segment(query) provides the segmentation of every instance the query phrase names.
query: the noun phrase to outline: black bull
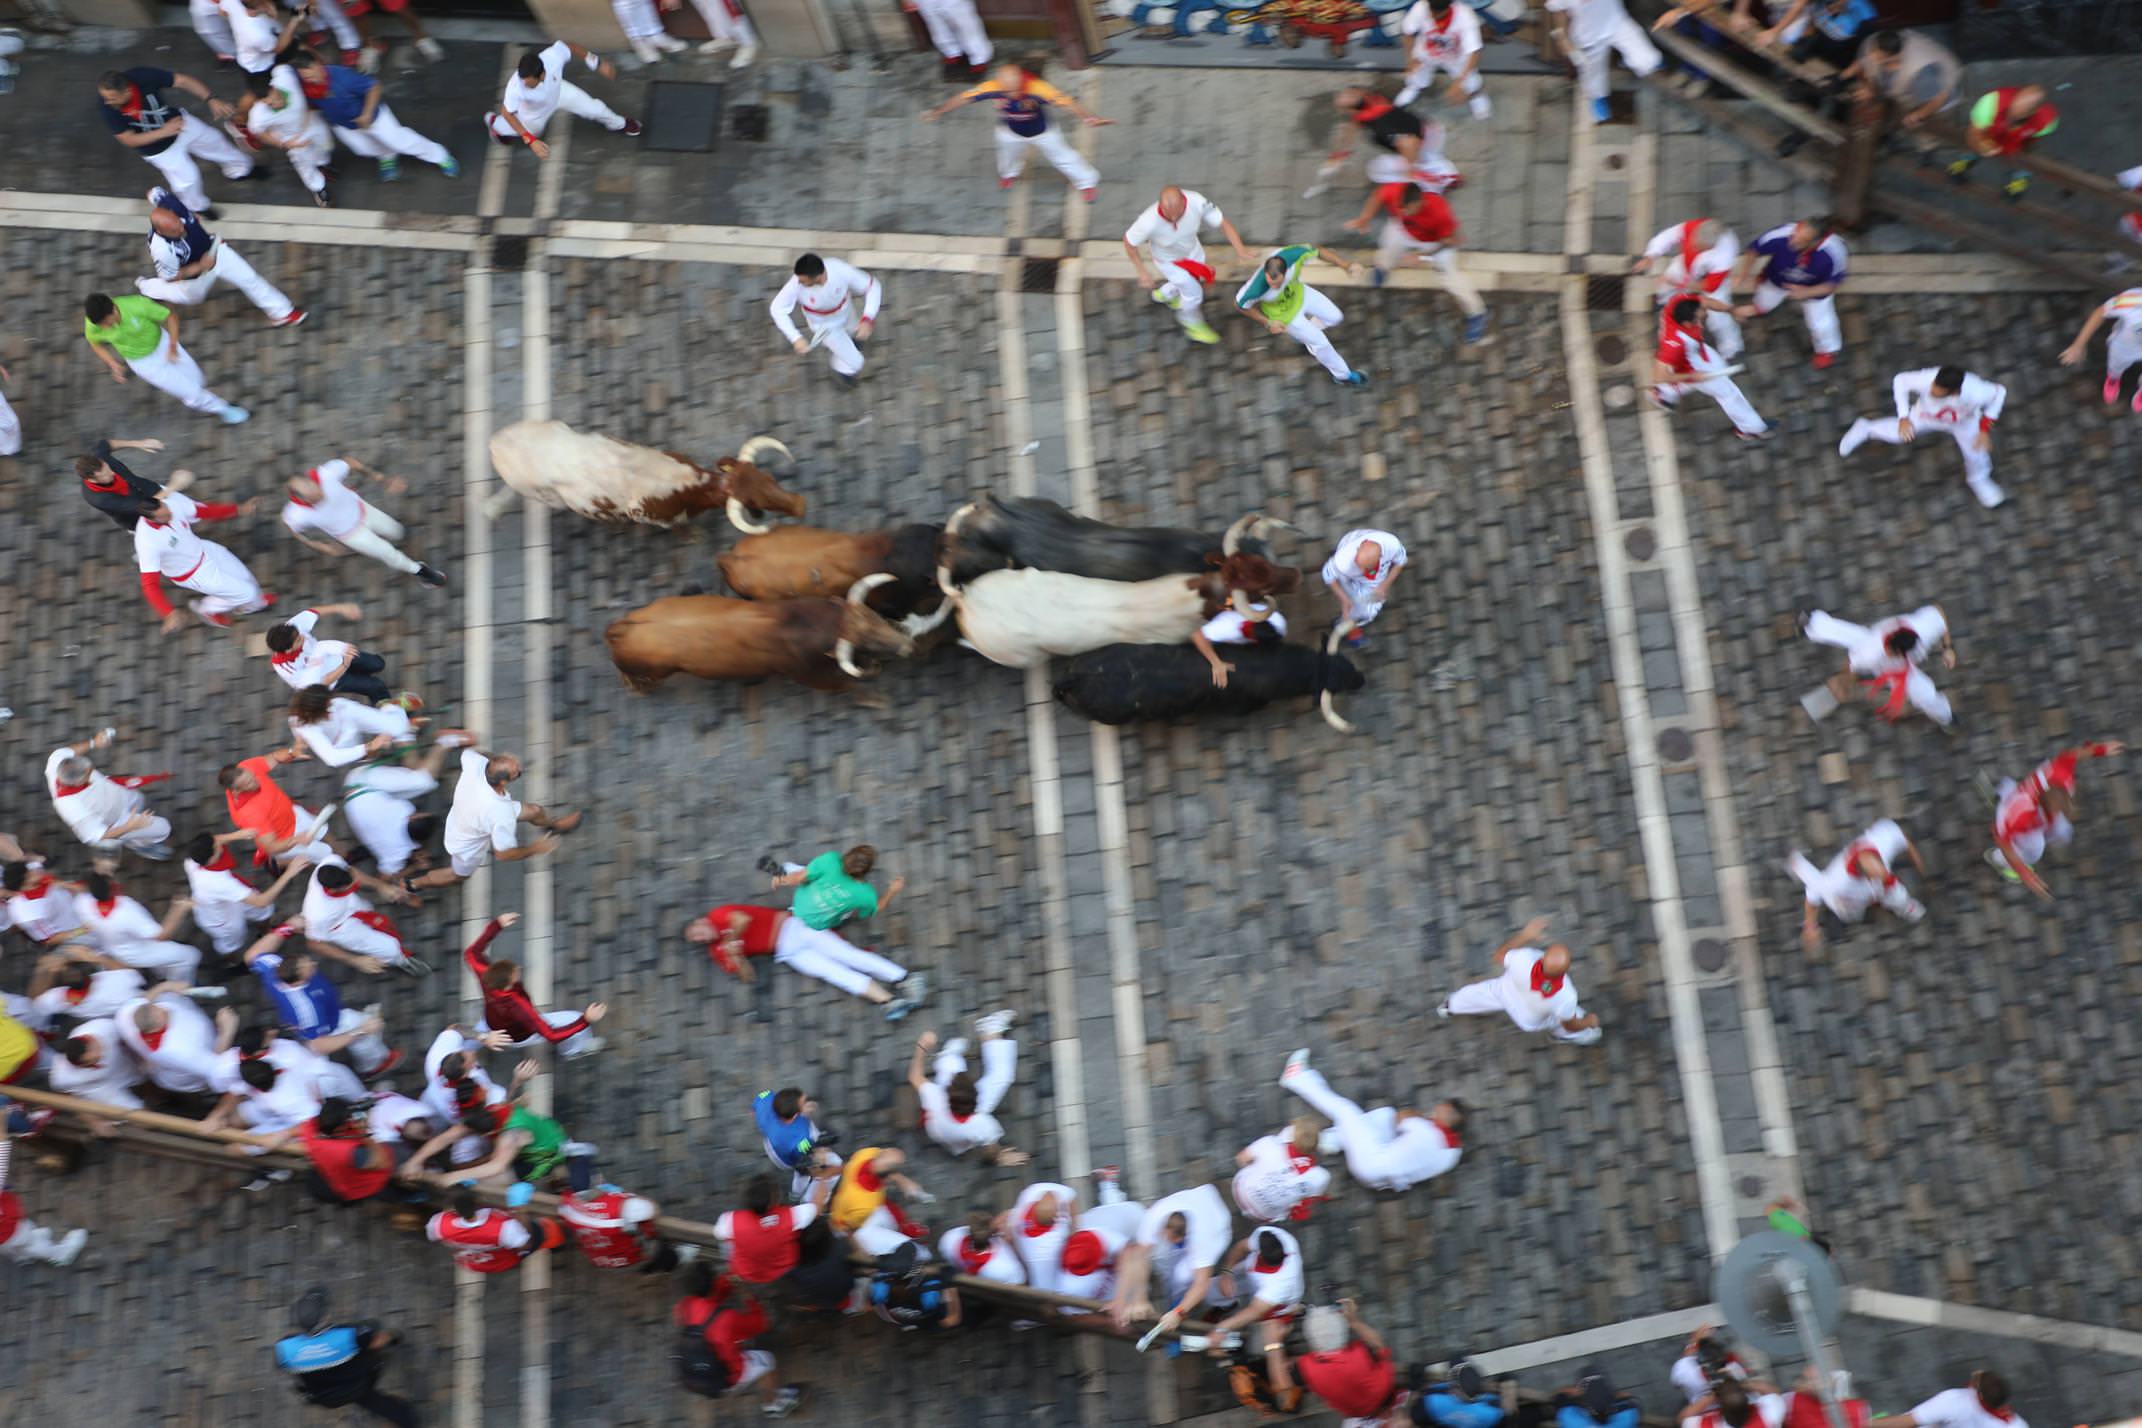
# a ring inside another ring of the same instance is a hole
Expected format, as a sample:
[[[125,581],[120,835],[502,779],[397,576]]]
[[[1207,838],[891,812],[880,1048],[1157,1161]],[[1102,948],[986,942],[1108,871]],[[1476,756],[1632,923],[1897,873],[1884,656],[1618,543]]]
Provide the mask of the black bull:
[[[1277,700],[1350,693],[1363,687],[1366,679],[1346,657],[1303,645],[1279,644],[1217,646],[1220,659],[1234,666],[1226,688],[1215,687],[1206,659],[1190,645],[1112,645],[1070,659],[1054,685],[1054,696],[1074,711],[1097,722],[1112,724],[1188,718],[1193,715],[1251,713]],[[1345,728],[1326,699],[1324,717],[1336,727]]]
[[[1009,566],[1070,573],[1094,579],[1135,582],[1177,573],[1194,574],[1209,569],[1209,557],[1222,552],[1226,537],[1183,528],[1116,526],[1074,514],[1056,502],[1038,498],[1004,498],[990,494],[978,504],[960,530],[955,555],[954,583],[964,584],[986,570]],[[1241,551],[1263,555],[1269,553],[1252,528],[1238,543]]]

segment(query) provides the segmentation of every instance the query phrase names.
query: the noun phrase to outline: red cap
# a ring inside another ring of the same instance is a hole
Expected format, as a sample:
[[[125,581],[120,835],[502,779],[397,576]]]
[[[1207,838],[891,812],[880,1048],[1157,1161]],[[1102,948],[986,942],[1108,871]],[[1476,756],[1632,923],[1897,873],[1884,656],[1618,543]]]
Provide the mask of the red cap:
[[[1061,1254],[1061,1267],[1065,1273],[1077,1276],[1089,1275],[1101,1269],[1107,1256],[1106,1246],[1099,1236],[1090,1230],[1081,1230],[1067,1239]]]

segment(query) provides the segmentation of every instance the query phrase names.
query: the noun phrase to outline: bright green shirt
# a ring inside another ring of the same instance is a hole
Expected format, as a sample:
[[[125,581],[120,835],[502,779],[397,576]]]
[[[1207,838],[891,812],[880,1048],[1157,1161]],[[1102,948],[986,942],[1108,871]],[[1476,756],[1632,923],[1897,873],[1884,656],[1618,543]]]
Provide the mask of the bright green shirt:
[[[118,323],[107,328],[84,318],[85,336],[91,344],[109,344],[122,359],[134,361],[148,357],[156,352],[163,337],[162,325],[170,316],[169,309],[146,297],[127,295],[112,299],[118,311]]]
[[[830,929],[851,918],[868,918],[876,913],[880,901],[876,892],[868,883],[849,877],[842,868],[840,853],[827,850],[806,865],[804,882],[796,888],[791,911],[809,927],[820,930]]]
[[[1289,264],[1285,280],[1274,294],[1261,266],[1237,295],[1237,307],[1246,308],[1254,305],[1266,319],[1282,324],[1289,323],[1300,314],[1306,301],[1305,285],[1301,277],[1301,271],[1307,260],[1319,250],[1306,244],[1280,248],[1275,255]]]
[[[516,1105],[510,1113],[504,1130],[528,1133],[530,1140],[516,1155],[516,1168],[523,1178],[533,1183],[538,1182],[557,1168],[565,1160],[564,1149],[569,1139],[566,1129],[557,1121]]]

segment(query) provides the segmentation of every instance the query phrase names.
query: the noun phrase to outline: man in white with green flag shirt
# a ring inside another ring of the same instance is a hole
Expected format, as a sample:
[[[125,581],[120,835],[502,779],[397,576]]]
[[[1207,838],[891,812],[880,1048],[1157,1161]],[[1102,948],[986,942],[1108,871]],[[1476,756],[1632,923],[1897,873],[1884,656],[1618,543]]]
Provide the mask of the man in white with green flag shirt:
[[[1237,309],[1256,315],[1274,334],[1285,333],[1301,343],[1338,383],[1357,387],[1367,385],[1367,374],[1350,368],[1325,335],[1325,329],[1343,322],[1343,314],[1326,296],[1303,281],[1302,271],[1310,259],[1323,256],[1350,276],[1358,272],[1357,266],[1337,254],[1323,253],[1312,245],[1294,245],[1274,250],[1236,296]]]

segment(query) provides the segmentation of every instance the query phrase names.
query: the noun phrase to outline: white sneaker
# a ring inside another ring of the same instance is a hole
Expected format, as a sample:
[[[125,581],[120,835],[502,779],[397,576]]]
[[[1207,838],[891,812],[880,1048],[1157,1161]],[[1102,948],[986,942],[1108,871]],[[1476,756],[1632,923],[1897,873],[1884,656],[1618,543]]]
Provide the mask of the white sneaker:
[[[1993,509],[2003,504],[2006,498],[2002,488],[1989,477],[1969,482],[1971,491],[1984,508]]]
[[[735,46],[735,41],[718,37],[710,39],[698,46],[698,53],[709,55],[716,54]]]
[[[437,39],[427,36],[417,40],[414,46],[427,61],[435,62],[444,58],[445,52],[443,45]]]
[[[983,1038],[1001,1037],[1011,1028],[1017,1016],[1012,1009],[1001,1009],[975,1018],[974,1026],[976,1031]]]
[[[677,1253],[679,1266],[690,1264],[698,1258],[701,1252],[701,1246],[691,1243],[682,1243],[675,1246]]]
[[[664,33],[653,37],[653,43],[661,50],[666,53],[682,52],[691,48],[688,42],[671,35]]]
[[[597,1146],[593,1143],[569,1139],[562,1147],[562,1153],[567,1158],[594,1157],[597,1153]]]
[[[969,1049],[970,1043],[966,1038],[956,1037],[942,1043],[939,1054],[964,1058]]]
[[[734,69],[741,69],[749,66],[756,58],[758,51],[757,43],[747,43],[740,46],[730,61],[729,68]]]
[[[1840,456],[1848,456],[1865,444],[1867,438],[1864,421],[1855,421],[1839,442],[1838,451]]]
[[[380,67],[381,53],[376,47],[368,44],[359,49],[358,67],[361,72],[368,75],[376,74]]]
[[[1441,1019],[1447,1019],[1454,1015],[1447,1000],[1438,1005],[1436,1009],[1436,1015]]]
[[[56,1267],[67,1267],[73,1264],[79,1256],[88,1238],[87,1229],[77,1228],[70,1231],[59,1242],[46,1262]]]
[[[1280,1080],[1284,1082],[1301,1074],[1310,1068],[1310,1053],[1308,1048],[1302,1047],[1290,1053],[1284,1065]]]
[[[602,1037],[591,1034],[577,1049],[569,1050],[562,1053],[563,1059],[574,1060],[591,1056],[603,1050],[607,1044]]]
[[[225,999],[228,995],[227,989],[219,986],[198,986],[188,988],[185,994],[190,999],[205,1001]]]
[[[654,64],[660,60],[662,52],[651,40],[640,38],[630,38],[629,44],[637,59],[644,64]]]

